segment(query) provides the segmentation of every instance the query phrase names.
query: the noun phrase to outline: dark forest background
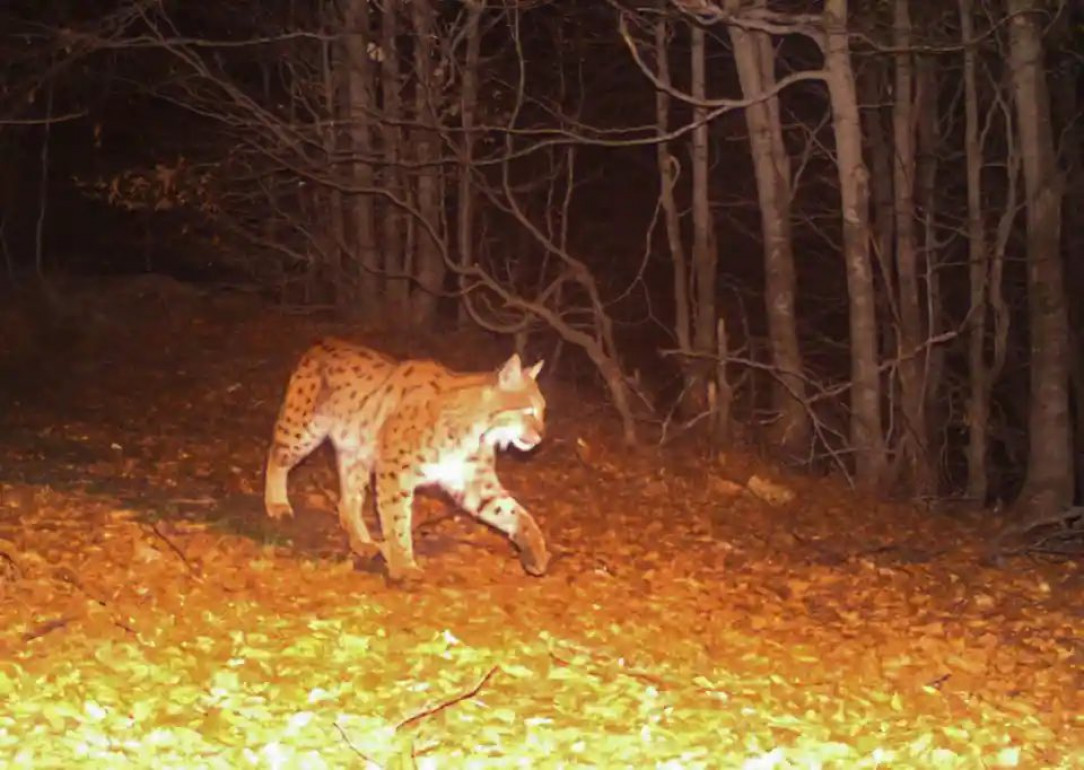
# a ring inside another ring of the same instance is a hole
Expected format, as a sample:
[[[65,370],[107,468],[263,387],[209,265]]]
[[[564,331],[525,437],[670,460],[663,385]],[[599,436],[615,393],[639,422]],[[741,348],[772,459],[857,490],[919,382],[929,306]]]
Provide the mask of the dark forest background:
[[[1077,298],[1084,294],[1081,68],[1084,17],[1069,2],[768,2],[681,0],[636,3],[563,0],[497,1],[51,2],[9,0],[0,10],[0,243],[6,301],[32,296],[43,315],[68,312],[78,278],[159,273],[222,291],[246,291],[281,305],[332,308],[344,318],[379,319],[396,328],[483,330],[529,356],[545,355],[562,376],[593,384],[612,407],[629,442],[662,441],[700,431],[718,445],[756,444],[790,463],[837,472],[866,487],[913,497],[961,497],[982,505],[1012,499],[1042,511],[1079,503],[1084,472],[1084,365]]]

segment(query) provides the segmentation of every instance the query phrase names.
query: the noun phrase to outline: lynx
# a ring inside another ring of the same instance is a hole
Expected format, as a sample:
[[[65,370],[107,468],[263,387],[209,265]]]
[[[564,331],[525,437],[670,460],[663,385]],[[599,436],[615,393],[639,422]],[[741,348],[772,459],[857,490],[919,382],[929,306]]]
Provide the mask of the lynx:
[[[327,339],[305,352],[290,378],[275,428],[266,466],[265,511],[272,519],[294,515],[287,494],[288,472],[327,438],[335,449],[340,488],[339,521],[348,534],[352,551],[364,557],[382,551],[389,579],[396,582],[419,579],[421,572],[413,554],[412,507],[416,489],[428,485],[441,486],[462,509],[508,536],[517,547],[523,569],[531,575],[544,575],[548,562],[546,544],[536,521],[504,488],[495,473],[495,451],[513,446],[527,452],[539,444],[543,437],[545,401],[536,382],[544,362],[525,368],[515,354],[493,373],[456,373],[431,360],[397,361],[378,352],[337,339]],[[374,474],[376,502],[384,542],[375,544],[362,517],[366,490]]]

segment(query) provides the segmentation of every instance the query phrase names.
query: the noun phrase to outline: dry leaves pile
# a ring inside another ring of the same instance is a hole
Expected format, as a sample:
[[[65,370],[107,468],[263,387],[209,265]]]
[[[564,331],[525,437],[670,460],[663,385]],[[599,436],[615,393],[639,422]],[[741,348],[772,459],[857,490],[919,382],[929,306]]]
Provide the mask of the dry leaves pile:
[[[84,391],[84,413],[25,400],[8,417],[0,452],[0,759],[4,767],[372,768],[641,767],[676,768],[1081,767],[1084,754],[1082,571],[1073,563],[1022,562],[998,569],[981,566],[975,546],[980,531],[959,518],[864,502],[830,485],[727,462],[621,453],[577,420],[556,421],[554,440],[531,462],[505,461],[504,479],[544,524],[558,558],[544,580],[525,577],[505,540],[433,502],[424,508],[418,541],[429,583],[412,594],[388,589],[380,576],[353,568],[331,515],[333,475],[323,454],[300,471],[294,487],[303,512],[293,529],[277,529],[259,519],[259,468],[285,352],[254,387],[251,361],[191,375],[177,388],[124,389],[115,380]],[[126,409],[152,421],[99,418]],[[82,449],[64,453],[51,443],[59,435]]]

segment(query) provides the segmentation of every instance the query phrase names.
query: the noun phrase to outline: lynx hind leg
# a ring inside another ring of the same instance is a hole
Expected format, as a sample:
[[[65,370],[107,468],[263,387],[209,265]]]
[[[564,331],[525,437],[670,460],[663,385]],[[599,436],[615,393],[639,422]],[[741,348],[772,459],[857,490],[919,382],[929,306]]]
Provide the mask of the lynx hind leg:
[[[265,509],[268,516],[274,519],[294,515],[288,498],[287,481],[290,470],[305,458],[326,438],[327,430],[318,416],[317,401],[322,385],[317,361],[306,357],[291,376],[286,394],[275,425],[272,443],[268,453],[265,480]]]
[[[287,481],[289,470],[292,465],[288,465],[283,452],[280,448],[273,445],[268,454],[265,476],[265,511],[268,517],[275,519],[293,516],[293,511],[289,501],[287,489]]]
[[[419,579],[422,573],[414,558],[412,534],[412,513],[415,484],[411,484],[409,475],[387,470],[377,472],[376,487],[378,512],[384,539],[382,551],[386,563],[389,580],[396,583],[409,582]]]
[[[375,544],[364,521],[363,515],[366,491],[369,484],[372,467],[371,460],[361,452],[336,447],[340,493],[340,497],[338,510],[340,523],[348,535],[351,549],[358,556],[372,556],[375,550]]]
[[[324,437],[315,430],[304,435],[302,440],[287,444],[275,441],[269,451],[266,470],[265,491],[265,509],[268,516],[274,519],[293,516],[293,510],[288,498],[287,481],[290,470],[304,459],[322,442]]]

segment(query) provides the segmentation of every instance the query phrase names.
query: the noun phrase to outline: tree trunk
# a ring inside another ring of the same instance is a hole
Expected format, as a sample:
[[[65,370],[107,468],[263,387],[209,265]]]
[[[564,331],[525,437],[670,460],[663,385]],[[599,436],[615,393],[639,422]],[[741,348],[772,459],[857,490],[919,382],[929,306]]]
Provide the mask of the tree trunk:
[[[1051,48],[1060,52],[1054,83],[1056,97],[1054,101],[1055,126],[1062,132],[1061,151],[1067,171],[1067,186],[1063,216],[1064,238],[1063,253],[1067,256],[1066,293],[1068,297],[1084,297],[1084,214],[1084,142],[1084,122],[1080,118],[1080,109],[1084,106],[1079,93],[1079,51],[1072,48],[1072,35],[1079,35],[1084,23],[1084,9],[1078,5],[1075,15],[1071,12],[1062,13],[1051,41]],[[1076,464],[1077,502],[1084,500],[1084,306],[1079,301],[1068,303],[1070,330],[1072,400],[1075,406],[1074,451]]]
[[[691,319],[689,289],[689,269],[681,230],[680,217],[674,191],[677,181],[677,161],[669,151],[669,142],[659,141],[655,148],[660,180],[660,199],[665,219],[667,241],[673,270],[674,306],[674,333],[679,349],[683,351],[691,351]],[[660,80],[667,85],[671,83],[667,42],[670,26],[664,16],[660,16],[655,25],[656,66]],[[662,88],[656,90],[657,133],[664,136],[669,129],[670,95]]]
[[[745,115],[756,178],[764,242],[766,310],[772,361],[777,373],[772,392],[772,405],[779,418],[770,429],[771,440],[785,453],[795,457],[808,453],[811,427],[805,399],[806,389],[802,375],[802,359],[797,336],[795,302],[795,275],[791,231],[791,183],[790,160],[783,142],[778,96],[771,97],[747,106]],[[775,88],[774,54],[768,33],[748,32],[735,25],[729,25],[728,30],[733,46],[741,87],[747,99]],[[737,0],[728,0],[727,9],[737,11]],[[761,0],[756,5],[763,7],[765,3]]]
[[[825,64],[833,117],[838,169],[841,190],[843,245],[847,277],[850,311],[851,375],[851,410],[850,431],[855,457],[856,476],[860,485],[869,489],[878,488],[884,473],[884,440],[882,430],[881,391],[878,367],[876,304],[869,250],[870,238],[869,209],[869,173],[862,159],[862,145],[854,75],[851,64],[846,0],[826,0],[824,13],[826,32],[824,46]]]
[[[457,198],[457,239],[460,265],[465,269],[474,264],[474,190],[472,180],[475,138],[473,133],[478,94],[478,73],[480,50],[479,22],[486,4],[485,0],[467,0],[466,39],[467,43],[461,83],[460,106],[462,131]],[[467,305],[461,302],[458,307],[460,327],[467,327],[472,323]]]
[[[964,61],[965,148],[967,187],[967,225],[969,256],[969,285],[970,297],[968,335],[969,398],[967,412],[968,437],[967,458],[968,468],[967,497],[981,506],[986,503],[989,485],[987,462],[989,421],[992,387],[991,374],[986,363],[987,285],[989,266],[982,202],[982,182],[983,150],[980,140],[980,121],[976,71],[976,51],[973,44],[972,0],[958,0]]]
[[[1060,234],[1063,181],[1057,166],[1040,26],[1044,13],[1036,0],[1009,0],[1010,63],[1013,93],[1022,155],[1027,204],[1027,244],[1030,352],[1029,455],[1027,474],[1020,499],[1024,506],[1042,515],[1071,504],[1074,486],[1071,429],[1068,400],[1069,332],[1060,249]]]
[[[914,77],[909,0],[893,0],[893,38],[895,73],[893,100],[893,193],[895,210],[897,299],[899,329],[896,352],[901,393],[902,428],[899,446],[901,458],[908,473],[908,481],[916,495],[927,495],[930,491],[931,476],[927,458],[928,442],[926,426],[924,377],[923,328],[918,268],[915,199],[915,178],[916,152],[915,148]]]
[[[414,159],[418,165],[416,173],[416,200],[419,213],[435,232],[441,228],[440,194],[440,168],[433,163],[439,150],[436,131],[436,101],[440,96],[434,87],[432,62],[433,8],[428,0],[413,0],[410,5],[413,21],[415,85],[414,116],[418,127],[410,133]],[[447,269],[440,249],[427,228],[415,226],[415,274],[419,288],[412,295],[413,321],[424,327],[434,327],[437,320],[439,295],[442,291]]]
[[[384,2],[381,20],[381,48],[383,56],[381,71],[381,84],[383,115],[381,130],[385,163],[382,176],[383,186],[388,192],[401,198],[406,198],[406,187],[403,171],[399,165],[402,155],[402,130],[400,126],[404,118],[402,109],[400,63],[397,41],[399,24],[398,14],[399,4],[394,2]],[[410,284],[406,245],[406,224],[403,212],[395,206],[385,204],[382,208],[382,266],[387,282],[387,304],[391,314],[398,320],[407,321],[410,311],[409,300]]]
[[[859,75],[859,84],[864,104],[863,119],[872,175],[870,188],[873,206],[873,252],[884,286],[878,297],[879,329],[882,350],[888,351],[896,349],[896,313],[894,301],[896,294],[895,272],[892,261],[895,232],[894,225],[895,217],[892,170],[892,151],[887,123],[881,106],[888,98],[883,67],[884,58],[878,57],[870,59]]]
[[[322,186],[318,192],[319,208],[322,218],[319,240],[320,256],[323,268],[320,272],[321,291],[330,291],[336,305],[345,306],[350,302],[353,286],[348,278],[349,260],[344,247],[346,242],[344,209],[342,192],[336,187]],[[338,71],[344,63],[337,61],[341,53],[329,40],[322,44],[321,57],[324,107],[327,118],[326,126],[322,132],[324,163],[330,167],[334,164],[342,141],[341,130],[336,119],[341,115],[341,101],[338,96]],[[334,28],[340,25],[334,4],[326,6],[328,28]]]
[[[692,360],[687,379],[686,398],[686,411],[702,411],[708,407],[708,388],[711,380],[713,367],[706,365],[716,353],[716,290],[717,254],[714,248],[713,227],[709,197],[709,154],[707,108],[698,106],[693,108],[693,119],[696,125],[691,134],[692,193],[692,224],[693,234],[692,265],[695,290],[695,316],[693,324],[693,348],[696,353],[706,357]],[[691,91],[693,99],[706,100],[706,67],[705,32],[700,26],[691,26],[691,67],[692,72]]]
[[[355,302],[366,316],[375,316],[383,311],[377,289],[377,274],[380,267],[376,239],[373,195],[363,191],[373,188],[374,182],[373,167],[363,159],[371,157],[373,149],[371,112],[374,106],[373,69],[368,50],[372,34],[369,18],[367,0],[347,0],[344,14],[345,30],[345,59],[343,68],[346,84],[346,128],[350,147],[354,157],[352,175],[357,191],[349,199],[348,213],[354,253],[358,269],[354,271],[357,283]]]
[[[925,332],[928,338],[937,339],[951,325],[945,316],[936,228],[938,203],[937,180],[941,144],[938,102],[940,57],[921,53],[916,60],[916,92],[915,105],[917,112],[916,203],[921,232],[919,249],[920,263],[924,270],[926,287],[926,315]],[[925,348],[922,358],[923,428],[927,443],[923,459],[929,475],[927,494],[937,494],[938,477],[935,459],[940,447],[944,446],[945,436],[938,434],[938,426],[947,425],[950,417],[947,398],[943,391],[946,351],[946,345],[936,344]]]

